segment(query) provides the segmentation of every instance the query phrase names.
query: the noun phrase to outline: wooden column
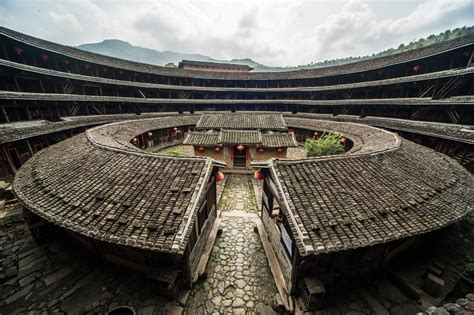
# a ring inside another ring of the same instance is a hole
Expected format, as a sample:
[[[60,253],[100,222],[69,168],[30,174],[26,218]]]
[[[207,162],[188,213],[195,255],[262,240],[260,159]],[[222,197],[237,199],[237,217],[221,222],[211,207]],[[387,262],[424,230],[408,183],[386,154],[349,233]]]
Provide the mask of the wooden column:
[[[7,162],[9,167],[12,174],[13,175],[15,174],[17,170],[5,146],[3,144],[2,147],[2,151],[5,158]]]
[[[5,121],[5,122],[9,123],[7,122],[11,122],[10,121],[7,114],[5,110],[5,107],[3,106],[1,106],[2,113],[4,117]]]

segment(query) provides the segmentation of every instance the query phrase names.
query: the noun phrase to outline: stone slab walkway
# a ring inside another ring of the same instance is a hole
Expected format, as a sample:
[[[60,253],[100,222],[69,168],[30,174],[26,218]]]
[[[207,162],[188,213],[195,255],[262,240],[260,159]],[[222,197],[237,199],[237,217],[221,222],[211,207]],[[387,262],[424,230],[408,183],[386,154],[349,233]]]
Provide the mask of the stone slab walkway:
[[[256,201],[254,193],[250,175],[243,175],[229,174],[226,183],[221,199],[218,206],[218,210],[223,211],[244,211],[248,213],[257,213]]]
[[[219,206],[222,216],[221,226],[223,232],[218,238],[211,253],[207,267],[207,277],[196,284],[191,293],[185,309],[186,314],[271,314],[275,296],[278,292],[274,282],[256,226],[256,220],[258,220],[255,198],[250,176],[244,175],[228,175],[225,188]]]

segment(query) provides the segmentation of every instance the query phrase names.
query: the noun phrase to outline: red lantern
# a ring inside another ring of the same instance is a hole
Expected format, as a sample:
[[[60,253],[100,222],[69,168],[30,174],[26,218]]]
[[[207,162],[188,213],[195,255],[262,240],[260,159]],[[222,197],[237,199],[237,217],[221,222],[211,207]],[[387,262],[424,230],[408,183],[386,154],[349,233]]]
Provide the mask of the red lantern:
[[[153,135],[153,134],[150,130],[148,133],[147,131],[147,135],[150,139]]]
[[[134,138],[132,138],[131,142],[134,144],[138,142],[138,140],[135,136]]]
[[[419,72],[421,70],[421,66],[418,64],[414,66],[413,69],[414,72]]]
[[[176,131],[177,133],[178,129],[177,127],[173,127],[172,129],[175,133]]]
[[[242,151],[246,148],[242,145],[240,143],[237,147],[238,152],[239,151]]]
[[[260,153],[262,153],[266,150],[263,148],[259,148],[256,150]]]
[[[218,173],[217,171],[216,178],[216,182],[218,182],[218,183],[224,180],[224,175],[223,173],[219,171]]]
[[[293,132],[293,129],[289,128],[288,130],[288,134],[289,133]]]
[[[216,152],[220,152],[221,151],[221,147],[217,146],[214,148],[215,153]]]
[[[277,148],[277,152],[280,153],[282,153],[284,151],[283,148]]]
[[[17,54],[20,55],[23,53],[23,49],[18,47],[15,47],[14,49]]]
[[[319,137],[321,133],[319,131],[315,131],[314,133],[314,137],[317,138]]]
[[[200,151],[204,151],[205,149],[205,147],[203,146],[199,146],[198,149]]]
[[[340,141],[341,145],[345,146],[344,145],[346,144],[347,140],[344,138],[343,137]]]
[[[40,59],[44,60],[42,61],[45,62],[48,60],[48,55],[44,53],[40,54]]]
[[[64,65],[69,65],[70,63],[70,61],[66,59],[64,59],[63,62]]]
[[[254,175],[255,179],[258,180],[263,180],[265,177],[263,173],[264,172],[262,172],[259,170],[255,172]]]

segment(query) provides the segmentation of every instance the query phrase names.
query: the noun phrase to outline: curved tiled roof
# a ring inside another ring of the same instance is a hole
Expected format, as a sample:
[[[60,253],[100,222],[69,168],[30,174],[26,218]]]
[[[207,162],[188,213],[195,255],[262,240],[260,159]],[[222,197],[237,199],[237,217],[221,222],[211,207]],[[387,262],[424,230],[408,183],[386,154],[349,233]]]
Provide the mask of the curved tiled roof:
[[[295,87],[263,88],[250,87],[246,88],[238,87],[218,87],[160,84],[141,82],[129,81],[90,76],[71,73],[48,69],[33,66],[14,62],[8,60],[0,59],[0,66],[22,71],[65,79],[69,79],[87,82],[151,89],[171,90],[182,91],[199,91],[222,92],[278,92],[282,93],[293,92],[318,92],[336,90],[343,90],[399,84],[454,77],[466,75],[470,75],[474,73],[474,67],[465,68],[440,71],[381,80],[376,80],[353,83],[319,86]]]
[[[202,188],[208,180],[213,166],[216,162],[209,158],[171,157],[145,153],[128,142],[133,136],[158,127],[165,128],[180,125],[196,124],[198,116],[180,117],[157,118],[115,123],[95,128],[43,150],[32,157],[17,173],[14,183],[15,193],[26,207],[46,220],[77,233],[100,240],[143,249],[174,253],[180,253],[184,251],[197,208],[204,197]]]
[[[358,123],[400,131],[404,131],[417,134],[421,134],[470,144],[474,144],[474,125],[466,125],[442,123],[425,121],[408,120],[395,118],[370,116],[362,117],[350,115],[342,115],[334,116],[330,114],[324,114],[303,113],[296,115],[299,117],[314,119],[332,120],[334,121]]]
[[[117,97],[119,96],[106,96],[67,94],[43,93],[22,92],[0,91],[0,99],[7,100],[40,101],[57,101],[80,102],[104,102],[127,103],[160,104],[258,104],[282,104],[305,105],[316,105],[335,106],[339,105],[343,106],[348,105],[407,105],[412,106],[464,104],[471,105],[474,103],[474,96],[459,96],[436,100],[429,98],[402,98],[380,99],[352,99],[330,100],[313,100],[291,99],[181,99],[159,98]]]
[[[292,127],[338,131],[353,142],[353,148],[344,155],[291,161],[271,160],[268,166],[273,174],[284,203],[282,207],[288,219],[299,250],[304,255],[368,246],[434,230],[458,220],[471,210],[473,203],[473,177],[457,163],[441,154],[401,139],[394,134],[377,128],[352,123],[327,121],[293,117],[286,117],[286,123]],[[202,196],[202,188],[209,177],[211,168],[216,162],[209,158],[169,157],[145,153],[131,144],[130,139],[149,130],[197,123],[198,115],[155,118],[109,124],[101,126],[42,150],[30,159],[17,173],[14,184],[15,193],[27,208],[53,223],[81,234],[101,240],[144,249],[175,253],[180,253],[184,250],[195,215],[195,210]]]
[[[460,219],[472,210],[474,202],[474,183],[473,176],[455,161],[441,154],[406,140],[402,140],[394,134],[371,127],[351,123],[323,121],[304,118],[286,119],[288,126],[339,131],[354,142],[354,146],[346,155],[298,160],[271,160],[269,167],[277,184],[277,188],[284,203],[282,207],[287,217],[301,255],[317,254],[373,245],[428,232],[440,228]]]
[[[76,116],[68,117],[63,117],[61,121],[52,122],[44,120],[24,121],[0,124],[0,144],[12,142],[53,133],[77,128],[86,127],[119,121],[140,119],[164,116],[178,116],[178,113],[143,113],[141,114],[127,114],[105,115]]]
[[[362,118],[358,116],[344,115],[333,116],[332,114],[321,114],[299,113],[297,114],[285,113],[283,117],[294,117],[351,122],[365,124],[380,127],[426,135],[465,143],[474,144],[474,126],[452,124],[423,121],[408,120],[393,118],[366,116]],[[83,127],[88,127],[121,120],[140,119],[150,117],[180,115],[168,112],[169,113],[144,113],[140,115],[132,114],[85,116],[66,117],[61,121],[56,122],[44,121],[31,121],[0,124],[0,144],[7,143],[60,131]]]
[[[228,73],[220,72],[211,72],[184,70],[183,69],[162,67],[115,58],[89,52],[40,39],[2,27],[0,29],[0,35],[6,36],[29,45],[37,47],[44,50],[55,52],[76,59],[126,70],[167,76],[212,79],[243,80],[256,80],[303,79],[355,73],[379,68],[406,62],[411,62],[415,60],[438,54],[458,48],[469,46],[474,43],[474,35],[471,35],[413,50],[388,56],[374,58],[367,60],[336,66],[314,69],[283,72]]]

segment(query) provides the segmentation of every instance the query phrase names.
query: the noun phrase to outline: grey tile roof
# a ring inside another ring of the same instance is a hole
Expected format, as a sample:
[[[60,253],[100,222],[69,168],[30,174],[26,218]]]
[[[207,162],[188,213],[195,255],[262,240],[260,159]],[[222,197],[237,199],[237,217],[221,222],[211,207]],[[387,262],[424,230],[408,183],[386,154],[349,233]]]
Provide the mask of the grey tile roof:
[[[270,169],[278,187],[280,197],[283,201],[282,207],[287,217],[301,255],[316,254],[367,246],[428,232],[440,228],[458,220],[472,210],[474,202],[474,183],[473,176],[453,160],[434,151],[408,141],[402,140],[391,133],[357,124],[341,123],[331,126],[331,122],[325,122],[323,128],[340,131],[355,143],[354,148],[344,155],[291,161],[277,160],[270,162]],[[295,118],[289,125],[300,126],[301,124],[319,126],[321,121]]]
[[[153,89],[186,91],[200,91],[223,92],[279,92],[283,93],[292,92],[319,92],[335,90],[345,90],[369,87],[376,87],[386,85],[391,85],[453,77],[466,75],[470,75],[474,73],[474,67],[441,71],[409,76],[400,77],[382,80],[376,80],[345,84],[341,84],[320,86],[298,87],[260,88],[251,87],[247,88],[231,87],[217,87],[195,86],[160,84],[130,81],[120,80],[98,77],[77,74],[42,68],[14,62],[8,60],[0,59],[0,66],[26,72],[67,79],[88,82],[114,85]]]
[[[80,116],[64,117],[61,121],[53,122],[44,120],[28,121],[24,121],[0,124],[0,144],[12,142],[53,133],[82,127],[87,128],[97,125],[125,120],[132,120],[156,117],[165,116],[177,116],[180,114],[168,113],[145,113],[140,115],[134,114],[100,115]]]
[[[219,142],[219,135],[220,133],[216,131],[208,132],[203,132],[191,131],[186,134],[183,144],[188,145],[216,146]]]
[[[298,142],[296,140],[293,132],[288,132],[290,133],[270,133],[262,134],[262,143],[264,147],[294,147],[298,146]]]
[[[380,117],[370,116],[362,117],[351,115],[342,115],[334,116],[330,114],[316,114],[302,113],[297,115],[298,117],[314,119],[320,119],[344,122],[352,122],[390,129],[399,131],[403,131],[446,139],[470,144],[474,144],[474,126],[470,125],[453,124],[424,121],[401,119],[385,117]]]
[[[245,64],[236,64],[232,63],[216,62],[205,61],[189,60],[181,60],[183,61],[179,62],[178,67],[181,68],[184,66],[196,66],[194,65],[201,66],[218,67],[222,67],[240,69],[245,69],[249,71],[255,69]]]
[[[198,131],[188,132],[183,143],[190,145],[195,145],[210,146],[228,144],[254,144],[266,147],[294,147],[298,145],[293,133],[263,133],[258,130],[231,130],[223,129],[218,132],[213,130],[209,131]]]
[[[232,130],[222,129],[220,132],[219,142],[223,144],[257,144],[262,142],[262,136],[260,130]]]
[[[27,45],[35,46],[46,51],[53,51],[68,57],[93,63],[114,67],[121,69],[152,74],[173,76],[178,77],[188,77],[210,79],[251,80],[259,80],[300,79],[321,77],[360,72],[401,63],[408,62],[438,54],[458,48],[465,47],[473,44],[474,40],[474,35],[471,35],[413,50],[388,56],[380,57],[338,66],[304,70],[283,72],[228,73],[220,72],[209,72],[185,70],[177,68],[170,68],[129,61],[121,59],[93,53],[40,39],[2,27],[0,29],[0,35],[6,36],[21,42]]]
[[[23,92],[0,91],[0,100],[48,101],[69,102],[98,102],[121,103],[154,104],[171,104],[169,105],[194,104],[225,105],[236,104],[278,104],[301,105],[315,106],[319,105],[324,106],[343,106],[352,105],[356,106],[369,105],[417,106],[430,106],[455,104],[470,105],[474,105],[474,96],[459,96],[436,100],[429,98],[399,98],[377,99],[352,99],[330,100],[311,100],[289,99],[264,99],[258,100],[236,99],[182,99],[125,97],[69,94],[39,93]],[[222,126],[222,128],[238,129],[238,123],[236,120],[232,126]],[[251,127],[254,129],[259,127]],[[281,130],[285,129],[282,126]]]
[[[269,167],[282,200],[282,208],[288,219],[299,250],[304,255],[368,246],[435,230],[458,220],[472,210],[474,184],[472,175],[455,162],[443,155],[400,138],[394,134],[377,128],[352,123],[317,120],[298,117],[287,117],[286,121],[291,126],[307,129],[340,131],[355,144],[345,155],[298,160],[271,160]],[[204,197],[200,188],[205,184],[215,162],[211,159],[186,157],[170,157],[146,153],[129,143],[132,137],[153,129],[197,124],[198,115],[154,118],[110,124],[93,129],[40,151],[19,170],[15,178],[14,189],[19,199],[30,210],[55,224],[92,238],[138,248],[181,254],[186,245],[197,207]]]
[[[149,250],[183,254],[198,207],[205,197],[202,188],[207,183],[214,161],[209,158],[173,157],[149,154],[131,145],[129,141],[135,135],[157,127],[167,128],[172,125],[193,124],[197,121],[195,117],[168,117],[131,122],[124,122],[98,127],[47,148],[34,155],[17,173],[14,183],[14,191],[23,204],[34,213],[55,224],[83,235],[103,241]]]
[[[286,124],[281,114],[275,113],[258,114],[244,113],[234,113],[228,114],[203,114],[195,127],[198,129],[232,129],[237,130],[249,129],[272,130],[286,130],[287,128]]]

